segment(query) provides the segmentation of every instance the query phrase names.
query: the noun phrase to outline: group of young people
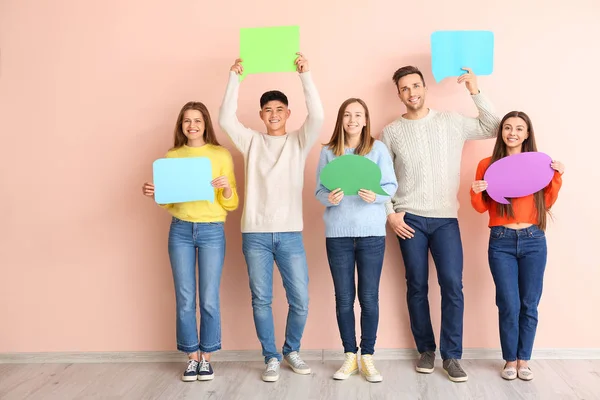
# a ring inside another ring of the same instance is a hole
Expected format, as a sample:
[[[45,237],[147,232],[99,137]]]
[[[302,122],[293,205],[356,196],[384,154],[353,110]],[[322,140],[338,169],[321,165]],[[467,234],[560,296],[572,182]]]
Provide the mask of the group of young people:
[[[427,89],[422,73],[414,66],[404,66],[395,72],[392,79],[406,112],[385,127],[379,141],[371,135],[369,110],[363,99],[349,98],[340,105],[332,137],[322,148],[317,169],[316,199],[324,205],[326,251],[335,291],[336,315],[346,360],[332,378],[346,379],[360,371],[369,383],[383,381],[373,359],[379,319],[379,285],[385,255],[386,221],[398,239],[406,271],[407,301],[412,333],[420,356],[415,365],[419,373],[433,373],[436,347],[428,299],[428,253],[432,254],[441,290],[441,332],[439,344],[443,368],[452,382],[463,382],[469,378],[461,365],[463,334],[463,252],[457,215],[461,157],[465,140],[497,138],[493,154],[479,163],[471,191],[472,206],[479,212],[489,212],[489,263],[496,290],[503,364],[502,378],[532,380],[533,374],[527,364],[532,352],[547,255],[545,232],[547,213],[556,200],[562,182],[563,164],[553,160],[554,177],[547,187],[534,194],[510,200],[509,206],[497,203],[484,192],[488,184],[483,179],[487,167],[496,160],[522,152],[537,151],[532,123],[526,113],[514,111],[500,119],[478,86],[477,77],[468,67],[457,81],[464,84],[479,112],[476,118],[425,107]],[[241,224],[243,252],[247,266],[255,327],[266,365],[261,377],[264,382],[278,381],[282,359],[298,374],[311,374],[311,368],[300,358],[300,347],[309,308],[308,269],[303,241],[302,195],[306,157],[319,137],[324,120],[324,110],[306,58],[299,52],[295,62],[303,88],[308,116],[300,128],[289,132],[285,124],[291,113],[286,95],[279,91],[268,91],[261,96],[259,115],[266,128],[266,134],[245,127],[236,116],[242,60],[237,59],[231,68],[218,122],[243,156],[245,171],[245,199]],[[237,209],[239,201],[231,154],[218,143],[209,111],[201,102],[189,102],[183,106],[176,121],[174,145],[165,157],[208,157],[212,162],[215,202],[199,201],[160,205],[172,214],[168,247],[175,288],[177,348],[190,358],[181,379],[189,381],[214,379],[210,355],[221,348],[221,324],[219,290],[225,252],[224,224],[228,212]],[[362,188],[357,195],[346,195],[341,189],[329,190],[320,183],[320,172],[329,162],[347,153],[363,156],[375,162],[382,171],[381,185],[387,197]],[[283,348],[280,353],[276,346],[272,308],[274,263],[280,272],[289,307]],[[361,339],[357,345],[353,304],[359,292]],[[148,182],[142,188],[145,196],[154,197],[154,185]],[[200,333],[196,321],[196,298],[200,303]]]

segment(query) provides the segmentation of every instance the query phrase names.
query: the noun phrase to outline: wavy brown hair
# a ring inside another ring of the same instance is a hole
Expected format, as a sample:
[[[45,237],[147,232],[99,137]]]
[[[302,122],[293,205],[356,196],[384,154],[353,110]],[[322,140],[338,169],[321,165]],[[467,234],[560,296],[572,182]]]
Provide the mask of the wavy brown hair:
[[[363,156],[370,152],[374,144],[375,140],[370,133],[370,118],[368,108],[365,102],[358,98],[350,98],[343,102],[339,109],[335,126],[332,136],[329,142],[324,145],[330,148],[336,156],[340,156],[344,154],[346,141],[343,123],[344,114],[348,105],[355,103],[359,103],[364,108],[365,112],[366,125],[362,129],[360,137],[360,143],[356,148],[354,153]]]
[[[203,139],[205,143],[217,146],[221,146],[217,139],[215,133],[209,111],[205,105],[201,102],[190,101],[183,106],[179,113],[174,130],[174,149],[178,148],[186,144],[188,140],[182,130],[182,124],[185,111],[190,110],[196,110],[200,112],[204,121],[205,127],[203,134]]]
[[[519,111],[511,111],[503,117],[498,128],[497,136],[491,160],[490,165],[501,158],[508,156],[507,147],[503,140],[502,133],[505,122],[510,118],[515,117],[520,118],[525,121],[527,127],[528,137],[522,142],[522,152],[536,152],[537,150],[533,126],[530,118],[526,113]],[[544,188],[534,194],[534,200],[537,212],[538,227],[542,230],[546,230],[546,223],[547,221],[546,214],[550,211],[546,209]],[[497,203],[498,213],[502,216],[508,215],[510,217],[514,217],[514,212],[512,207],[512,199],[508,199],[511,203],[507,205]],[[484,191],[483,196],[486,201],[490,200],[489,195]]]

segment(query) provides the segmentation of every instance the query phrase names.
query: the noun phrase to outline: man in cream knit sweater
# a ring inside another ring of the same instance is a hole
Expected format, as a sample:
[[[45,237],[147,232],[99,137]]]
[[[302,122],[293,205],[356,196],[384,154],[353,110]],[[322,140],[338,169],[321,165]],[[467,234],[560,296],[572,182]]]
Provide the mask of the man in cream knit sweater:
[[[457,197],[460,181],[460,166],[463,146],[466,140],[495,138],[500,119],[494,114],[491,105],[479,90],[476,77],[470,69],[458,78],[458,83],[464,83],[479,112],[478,118],[469,118],[457,113],[436,111],[425,107],[426,88],[422,73],[416,67],[407,66],[397,70],[393,77],[400,98],[408,111],[384,128],[381,139],[391,151],[398,183],[397,192],[385,206],[389,224],[398,237],[406,270],[407,290],[407,300],[412,331],[420,357],[415,370],[422,373],[432,373],[434,369],[436,344],[431,322],[428,298],[428,254],[430,250],[436,267],[442,298],[442,316],[440,348],[444,369],[452,382],[464,382],[469,378],[461,366],[464,302],[462,288],[463,254],[459,227],[457,219],[458,202]]]
[[[245,197],[242,221],[243,251],[248,269],[255,326],[267,367],[261,377],[266,382],[278,381],[280,364],[283,357],[295,373],[310,374],[311,370],[299,356],[300,344],[308,313],[308,270],[303,240],[302,196],[305,161],[310,149],[318,138],[324,119],[324,113],[319,95],[312,79],[307,60],[299,52],[295,62],[303,87],[308,115],[300,129],[290,132],[286,131],[286,122],[290,114],[287,97],[279,91],[270,91],[263,94],[260,100],[260,116],[266,127],[266,133],[257,132],[242,125],[236,117],[239,86],[239,76],[243,71],[242,60],[238,59],[230,69],[229,81],[220,111],[219,124],[245,158]],[[271,305],[273,294],[273,262],[279,267],[289,306],[282,356],[276,349],[273,317]]]

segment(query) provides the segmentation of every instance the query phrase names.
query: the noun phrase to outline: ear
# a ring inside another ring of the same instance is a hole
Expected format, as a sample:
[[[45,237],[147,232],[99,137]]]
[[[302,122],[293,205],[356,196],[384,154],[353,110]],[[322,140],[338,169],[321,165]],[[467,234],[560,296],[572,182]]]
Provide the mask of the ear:
[[[263,117],[263,112],[262,110],[263,109],[259,110],[259,117],[262,121]]]
[[[289,118],[291,114],[291,110],[289,108],[287,111],[287,118]]]

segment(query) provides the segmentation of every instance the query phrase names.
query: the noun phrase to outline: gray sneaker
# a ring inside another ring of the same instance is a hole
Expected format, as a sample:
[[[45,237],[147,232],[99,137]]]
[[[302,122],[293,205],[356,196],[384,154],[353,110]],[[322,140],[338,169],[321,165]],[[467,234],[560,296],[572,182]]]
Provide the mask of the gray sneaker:
[[[433,372],[434,370],[435,353],[432,351],[428,351],[421,354],[420,358],[416,366],[416,371],[422,373],[426,373],[428,374]]]
[[[269,359],[264,372],[262,374],[262,380],[266,382],[274,382],[278,380],[279,376],[280,362],[275,358]]]
[[[443,367],[447,374],[450,380],[454,382],[464,382],[468,380],[468,377],[466,373],[462,368],[459,362],[459,360],[455,359],[448,359],[443,361]]]
[[[298,352],[292,352],[283,357],[289,365],[294,372],[300,374],[306,375],[311,373],[311,369],[300,357]]]

